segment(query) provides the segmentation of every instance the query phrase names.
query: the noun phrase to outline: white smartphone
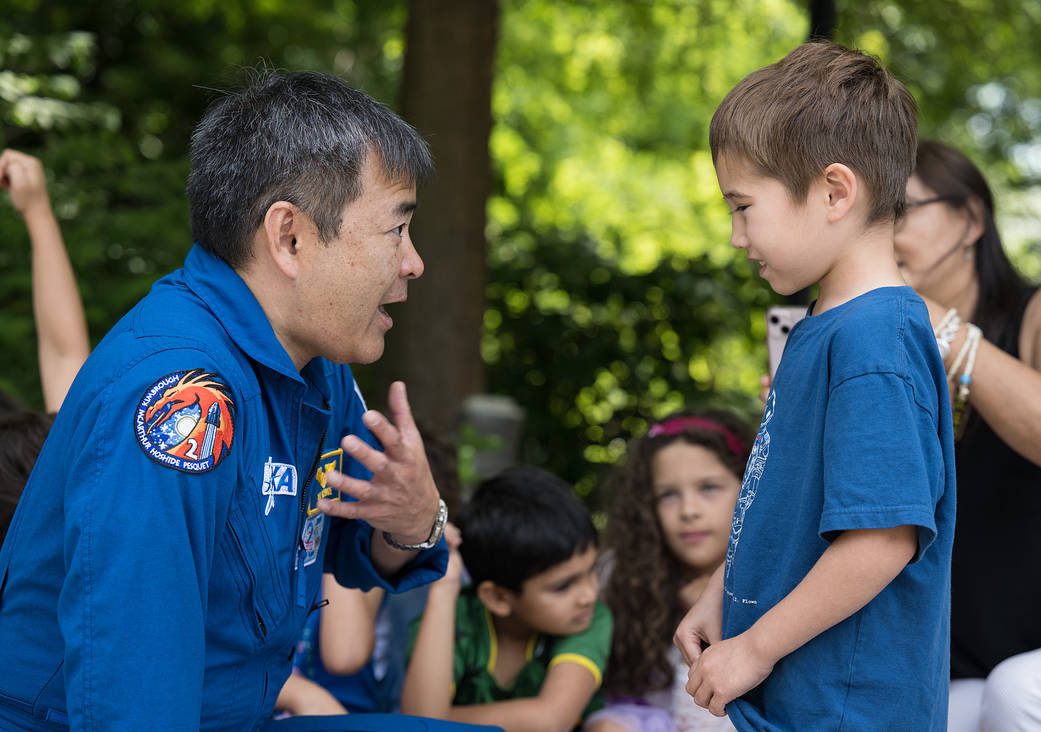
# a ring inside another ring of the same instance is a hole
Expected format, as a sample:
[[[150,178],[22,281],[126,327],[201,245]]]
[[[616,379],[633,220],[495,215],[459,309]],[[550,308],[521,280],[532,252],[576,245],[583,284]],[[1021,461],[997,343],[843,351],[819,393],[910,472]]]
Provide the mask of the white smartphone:
[[[766,337],[769,361],[769,373],[772,380],[774,376],[778,365],[781,359],[787,338],[792,327],[805,316],[807,305],[776,305],[768,308],[766,312],[766,322],[767,330]]]

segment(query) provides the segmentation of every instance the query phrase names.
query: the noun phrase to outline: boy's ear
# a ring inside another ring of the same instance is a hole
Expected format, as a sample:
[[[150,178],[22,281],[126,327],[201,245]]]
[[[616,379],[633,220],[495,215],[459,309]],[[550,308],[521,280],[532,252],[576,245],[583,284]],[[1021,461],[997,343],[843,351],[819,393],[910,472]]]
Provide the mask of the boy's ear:
[[[268,208],[264,218],[261,230],[258,234],[260,239],[257,246],[263,249],[283,274],[290,279],[296,279],[300,270],[299,250],[297,244],[297,236],[301,231],[305,219],[303,212],[294,204],[284,201],[277,201]]]
[[[514,593],[500,586],[489,580],[485,580],[478,584],[476,591],[477,596],[489,611],[493,615],[504,618],[512,615]]]
[[[856,202],[859,191],[858,179],[855,173],[846,165],[839,163],[832,163],[824,170],[823,177],[824,193],[827,198],[827,220],[831,223],[838,222],[848,214]]]

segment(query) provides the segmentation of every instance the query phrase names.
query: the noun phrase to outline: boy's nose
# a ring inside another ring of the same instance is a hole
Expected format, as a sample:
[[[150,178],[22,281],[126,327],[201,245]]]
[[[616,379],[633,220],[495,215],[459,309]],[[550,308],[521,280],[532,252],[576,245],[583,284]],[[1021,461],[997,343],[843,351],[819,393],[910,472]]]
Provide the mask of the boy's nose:
[[[739,231],[738,227],[734,226],[732,229],[732,233],[730,239],[730,245],[737,249],[747,249],[747,240],[742,231]]]
[[[747,237],[745,234],[745,228],[739,217],[735,216],[731,220],[732,227],[730,241],[731,246],[738,249],[746,249],[748,245]]]
[[[592,605],[596,600],[599,590],[599,579],[594,572],[586,581],[582,583],[582,591],[579,598],[581,606]]]

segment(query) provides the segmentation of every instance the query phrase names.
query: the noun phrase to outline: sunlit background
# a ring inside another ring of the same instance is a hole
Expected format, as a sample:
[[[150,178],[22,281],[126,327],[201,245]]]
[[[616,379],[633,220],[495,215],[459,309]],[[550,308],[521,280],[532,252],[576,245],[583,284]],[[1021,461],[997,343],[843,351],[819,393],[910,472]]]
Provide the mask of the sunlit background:
[[[605,471],[651,420],[683,405],[723,404],[756,418],[758,377],[765,369],[763,309],[778,299],[728,245],[729,218],[715,183],[707,142],[707,125],[718,100],[745,74],[779,58],[809,35],[809,4],[779,0],[601,1],[501,0],[490,66],[492,126],[486,144],[492,157],[486,212],[487,268],[481,333],[459,332],[486,366],[480,389],[514,398],[527,412],[518,458],[560,471],[596,507]],[[184,190],[190,129],[215,91],[233,84],[236,68],[260,65],[335,72],[394,108],[401,107],[407,24],[419,1],[212,0],[66,3],[1,0],[0,10],[0,143],[40,156],[48,169],[50,191],[83,292],[93,343],[164,273],[178,266],[191,244]],[[941,138],[964,149],[983,168],[995,190],[1001,228],[1015,260],[1029,277],[1041,277],[1038,222],[1041,209],[1041,68],[1035,48],[1041,24],[1041,0],[852,2],[836,1],[834,39],[879,55],[919,100],[921,136]],[[41,405],[30,296],[28,238],[7,201],[0,203],[0,387]],[[419,242],[429,269],[454,265],[433,243]],[[422,63],[437,64],[456,50],[446,37],[440,49],[424,46]],[[459,433],[465,457],[480,447],[482,435]],[[359,372],[363,384],[373,370],[396,368],[391,359]],[[416,226],[439,212],[421,208]]]

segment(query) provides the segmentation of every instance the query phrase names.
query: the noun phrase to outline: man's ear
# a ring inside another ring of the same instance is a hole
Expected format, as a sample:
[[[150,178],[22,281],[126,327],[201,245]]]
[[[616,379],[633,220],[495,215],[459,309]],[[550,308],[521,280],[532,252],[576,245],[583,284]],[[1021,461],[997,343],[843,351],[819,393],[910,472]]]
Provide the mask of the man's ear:
[[[824,194],[826,195],[827,209],[827,220],[832,223],[838,222],[848,214],[856,202],[859,192],[859,186],[857,176],[848,166],[840,163],[832,163],[824,170],[823,177]]]
[[[513,611],[513,601],[515,594],[489,580],[484,580],[477,585],[476,594],[491,614],[504,618],[509,617]]]
[[[270,206],[265,214],[261,233],[261,245],[278,268],[290,279],[296,279],[299,273],[300,266],[298,254],[297,236],[300,232],[304,219],[303,212],[294,204],[284,201],[277,201]]]

